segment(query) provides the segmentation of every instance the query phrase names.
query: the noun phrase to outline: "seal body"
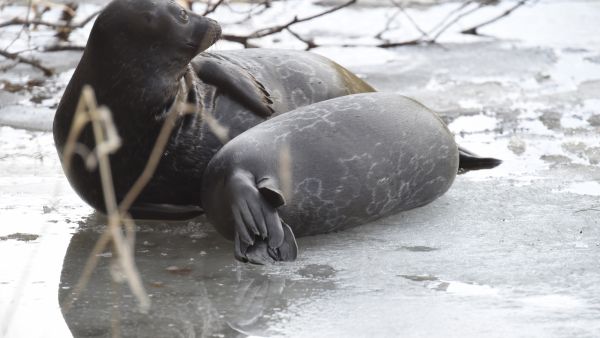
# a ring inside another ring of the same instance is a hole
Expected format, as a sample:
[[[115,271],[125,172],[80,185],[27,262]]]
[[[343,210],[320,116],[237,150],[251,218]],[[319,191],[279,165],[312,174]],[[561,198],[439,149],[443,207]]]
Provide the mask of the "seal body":
[[[184,101],[194,113],[178,117],[156,172],[130,210],[133,217],[150,218],[188,218],[202,212],[200,194],[204,169],[212,157],[224,143],[271,116],[281,114],[298,107],[348,94],[373,91],[372,87],[342,67],[323,57],[307,52],[267,50],[262,49],[211,53],[201,53],[217,40],[221,31],[217,22],[194,14],[167,0],[114,0],[103,11],[96,20],[81,60],[68,85],[58,107],[53,128],[55,142],[61,161],[64,165],[64,150],[83,86],[88,84],[94,89],[98,103],[109,108],[122,145],[110,158],[116,198],[120,202],[141,174],[167,115],[176,100]],[[95,209],[106,210],[98,170],[88,168],[82,158],[75,156],[65,172],[74,190]],[[77,139],[78,148],[92,151],[96,146],[92,129],[88,125]]]
[[[371,93],[346,96],[306,106],[269,120],[241,134],[222,148],[211,161],[205,173],[202,197],[207,216],[221,234],[236,241],[236,258],[260,263],[269,256],[275,260],[289,260],[295,258],[295,237],[325,233],[357,226],[395,213],[424,205],[434,200],[448,190],[456,176],[459,162],[458,148],[451,133],[436,114],[412,99],[389,93]]]

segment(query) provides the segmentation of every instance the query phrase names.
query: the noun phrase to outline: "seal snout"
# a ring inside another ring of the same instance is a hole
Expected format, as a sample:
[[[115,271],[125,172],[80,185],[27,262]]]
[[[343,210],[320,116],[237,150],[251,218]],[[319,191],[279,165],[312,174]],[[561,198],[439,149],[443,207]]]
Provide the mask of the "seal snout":
[[[222,29],[219,23],[215,20],[208,18],[206,18],[209,22],[211,29],[211,34],[212,36],[211,41],[211,45],[218,41],[221,37],[222,31]]]
[[[191,14],[194,21],[194,26],[193,39],[195,44],[197,48],[196,53],[199,53],[205,50],[219,40],[221,36],[222,30],[220,24],[215,20],[205,17],[198,15]]]
[[[213,43],[220,39],[221,38],[222,30],[222,29],[219,23],[215,20],[208,18],[207,18],[211,24],[214,30],[214,39]]]

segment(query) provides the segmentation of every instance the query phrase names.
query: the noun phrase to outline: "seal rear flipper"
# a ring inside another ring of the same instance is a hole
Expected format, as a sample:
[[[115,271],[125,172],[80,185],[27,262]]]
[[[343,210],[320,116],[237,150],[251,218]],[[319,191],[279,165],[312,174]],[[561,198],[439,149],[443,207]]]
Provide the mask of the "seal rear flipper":
[[[259,180],[257,184],[258,189],[261,194],[273,207],[277,208],[286,204],[283,194],[273,179],[269,177],[264,177]]]
[[[459,146],[459,166],[458,173],[463,174],[469,171],[474,170],[491,169],[501,164],[503,162],[498,159],[478,156],[471,152]]]
[[[272,178],[264,177],[256,183],[252,174],[244,171],[235,171],[229,179],[228,187],[235,232],[235,257],[242,262],[248,261],[257,264],[264,264],[270,261],[287,261],[294,260],[297,255],[297,245],[291,228],[280,220],[277,208],[285,204],[285,199]]]
[[[272,105],[272,101],[269,94],[263,85],[253,76],[242,68],[224,60],[203,57],[194,59],[192,63],[197,73],[199,79],[206,83],[214,85],[222,92],[237,100],[248,109],[260,116],[265,117],[271,116],[274,112]]]
[[[236,247],[235,258],[243,262],[249,262],[255,264],[263,265],[281,261],[294,261],[297,257],[298,249],[295,237],[290,227],[286,224],[282,222],[284,234],[284,239],[282,245],[277,248],[273,248],[269,247],[266,240],[258,240],[252,245],[248,245],[240,240],[239,236],[235,236],[235,249]]]
[[[284,239],[282,245],[277,248],[268,248],[270,257],[277,261],[295,261],[298,253],[298,249],[295,237],[292,230],[290,226],[283,222],[282,222],[284,233]]]
[[[129,213],[133,219],[170,220],[184,220],[196,217],[204,213],[204,211],[201,207],[193,205],[179,205],[171,204],[149,203],[136,203],[130,208]]]

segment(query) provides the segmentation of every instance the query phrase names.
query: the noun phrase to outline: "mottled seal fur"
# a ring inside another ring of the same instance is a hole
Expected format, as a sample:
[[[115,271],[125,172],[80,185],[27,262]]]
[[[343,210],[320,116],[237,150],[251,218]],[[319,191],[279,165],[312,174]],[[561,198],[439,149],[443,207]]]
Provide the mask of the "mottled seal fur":
[[[91,85],[95,91],[98,103],[109,107],[122,142],[121,148],[110,156],[117,201],[121,200],[141,173],[167,114],[178,94],[189,104],[194,106],[197,114],[189,114],[179,118],[154,176],[130,210],[133,217],[150,218],[187,218],[201,213],[202,176],[207,163],[226,140],[218,138],[202,116],[213,116],[227,131],[226,138],[230,139],[268,118],[305,105],[349,94],[373,91],[372,87],[347,70],[328,59],[308,52],[258,49],[209,53],[201,53],[218,39],[221,30],[217,22],[187,11],[170,0],[115,0],[106,7],[96,20],[81,60],[66,89],[56,113],[53,130],[55,142],[61,161],[77,103],[84,85]],[[75,157],[65,172],[73,188],[88,204],[101,211],[105,209],[98,170],[89,171],[81,158]],[[79,143],[92,150],[95,146],[91,127],[87,127],[78,139]]]
[[[313,104],[273,118],[245,132],[225,145],[211,160],[205,172],[202,196],[207,217],[221,234],[235,241],[235,255],[239,260],[260,263],[271,260],[294,260],[297,250],[294,237],[325,233],[350,228],[402,211],[422,206],[436,199],[448,190],[457,174],[459,163],[459,151],[452,134],[434,112],[412,99],[389,93],[368,93],[351,95]],[[286,152],[289,156],[289,162],[285,164]]]

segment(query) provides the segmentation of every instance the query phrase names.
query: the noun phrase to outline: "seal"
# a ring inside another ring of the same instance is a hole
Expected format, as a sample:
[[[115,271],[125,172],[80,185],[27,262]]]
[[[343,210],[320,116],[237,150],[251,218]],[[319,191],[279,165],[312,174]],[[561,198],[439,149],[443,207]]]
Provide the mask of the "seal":
[[[225,145],[211,160],[205,172],[202,196],[207,218],[223,236],[235,241],[235,258],[245,262],[259,263],[295,260],[297,253],[295,237],[326,233],[356,226],[402,211],[422,206],[436,199],[449,189],[459,169],[459,151],[452,134],[436,113],[414,100],[391,93],[368,93],[341,97],[303,107],[269,120],[247,131]]]
[[[222,29],[216,21],[189,12],[172,1],[160,0],[114,0],[104,9],[95,22],[82,57],[67,87],[56,112],[53,128],[55,144],[64,167],[64,150],[82,88],[89,84],[94,90],[98,103],[109,108],[122,145],[110,158],[117,201],[121,201],[143,170],[161,128],[175,100],[182,100],[193,108],[195,114],[187,114],[178,118],[156,172],[130,210],[132,217],[174,219],[190,218],[202,212],[201,190],[203,172],[209,161],[225,142],[268,118],[305,105],[349,94],[374,91],[372,87],[352,73],[330,60],[309,52],[258,49],[209,53],[203,52],[219,38]],[[70,183],[76,192],[96,210],[106,211],[98,170],[88,170],[83,159],[74,156],[69,168],[64,169]],[[76,141],[83,148],[92,149],[96,147],[91,127],[86,127]],[[219,135],[210,121],[216,122],[225,135]]]

